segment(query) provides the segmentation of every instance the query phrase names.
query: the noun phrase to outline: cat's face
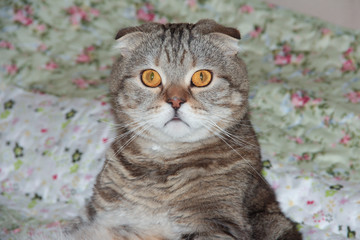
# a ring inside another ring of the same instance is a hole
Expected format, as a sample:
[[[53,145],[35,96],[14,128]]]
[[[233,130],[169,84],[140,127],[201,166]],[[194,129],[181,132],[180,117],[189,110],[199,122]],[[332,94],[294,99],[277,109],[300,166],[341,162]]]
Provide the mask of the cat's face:
[[[209,20],[204,20],[194,24],[147,24],[139,27],[123,29],[119,32],[116,48],[120,48],[122,55],[118,62],[114,64],[110,84],[110,89],[113,96],[114,106],[119,121],[133,131],[158,141],[171,141],[192,142],[207,138],[233,125],[243,117],[247,110],[248,83],[245,66],[241,60],[236,56],[237,52],[236,38],[240,38],[238,31],[231,28],[226,28]]]

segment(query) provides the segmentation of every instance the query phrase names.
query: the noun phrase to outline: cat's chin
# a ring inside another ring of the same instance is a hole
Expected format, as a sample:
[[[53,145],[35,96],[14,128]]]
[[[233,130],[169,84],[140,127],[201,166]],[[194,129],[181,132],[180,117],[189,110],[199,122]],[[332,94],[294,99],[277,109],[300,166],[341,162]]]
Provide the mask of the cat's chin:
[[[205,139],[209,137],[209,133],[207,129],[201,128],[193,128],[191,127],[186,123],[182,121],[177,120],[175,121],[171,121],[167,123],[164,127],[160,129],[161,134],[157,136],[159,142],[169,143],[170,142],[196,142],[200,140]]]
[[[189,125],[183,121],[181,120],[171,120],[164,125],[163,130],[165,134],[171,137],[176,139],[185,137],[185,136],[190,134],[191,133],[191,129]]]

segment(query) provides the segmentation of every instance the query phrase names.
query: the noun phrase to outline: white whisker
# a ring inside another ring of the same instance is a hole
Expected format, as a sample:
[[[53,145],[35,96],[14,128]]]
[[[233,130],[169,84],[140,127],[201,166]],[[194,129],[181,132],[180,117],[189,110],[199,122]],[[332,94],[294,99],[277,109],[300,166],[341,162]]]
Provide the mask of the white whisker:
[[[251,164],[248,160],[247,160],[235,149],[226,141],[226,139],[219,134],[216,134],[215,132],[215,136],[216,136],[220,139],[228,146],[238,155],[244,160],[263,181],[267,184],[266,180],[263,177]],[[210,130],[206,124],[203,124],[203,126],[209,130]],[[212,126],[217,127],[216,124],[212,124]],[[251,174],[250,171],[249,173]],[[210,121],[209,123],[211,123]]]

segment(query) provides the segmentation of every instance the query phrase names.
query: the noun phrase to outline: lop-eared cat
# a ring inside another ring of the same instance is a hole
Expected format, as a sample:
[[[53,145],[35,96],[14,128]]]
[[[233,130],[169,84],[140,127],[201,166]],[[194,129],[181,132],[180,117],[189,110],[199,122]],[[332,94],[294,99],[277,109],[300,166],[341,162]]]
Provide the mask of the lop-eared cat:
[[[120,30],[116,37],[116,46],[121,55],[114,65],[110,79],[110,90],[116,123],[116,138],[107,152],[107,158],[102,171],[98,174],[93,195],[87,206],[86,215],[70,231],[73,239],[157,240],[204,239],[281,239],[296,240],[302,238],[294,223],[281,212],[273,191],[260,174],[262,167],[259,145],[249,119],[248,100],[249,84],[245,64],[238,55],[237,41],[241,38],[238,30],[220,25],[211,20],[202,20],[194,24],[183,23],[169,24],[148,23],[137,27],[131,27]]]

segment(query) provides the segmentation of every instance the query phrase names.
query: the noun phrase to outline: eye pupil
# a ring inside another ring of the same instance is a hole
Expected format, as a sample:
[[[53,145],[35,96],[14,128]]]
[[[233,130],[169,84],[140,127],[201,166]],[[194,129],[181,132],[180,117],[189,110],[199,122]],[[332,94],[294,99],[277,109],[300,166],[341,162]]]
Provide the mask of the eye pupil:
[[[191,80],[193,85],[197,87],[204,87],[210,84],[210,83],[212,79],[212,72],[208,70],[200,70],[196,72],[193,75]]]
[[[141,80],[144,85],[148,87],[154,87],[152,88],[159,86],[161,83],[161,78],[159,74],[154,70],[150,69],[146,69],[148,70],[144,70],[141,75]]]

